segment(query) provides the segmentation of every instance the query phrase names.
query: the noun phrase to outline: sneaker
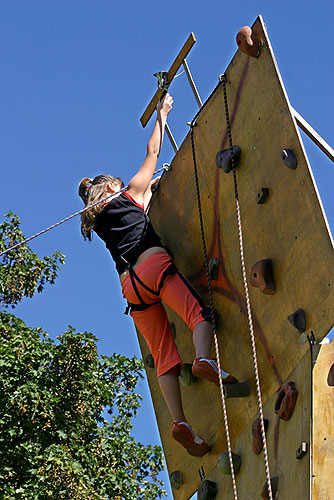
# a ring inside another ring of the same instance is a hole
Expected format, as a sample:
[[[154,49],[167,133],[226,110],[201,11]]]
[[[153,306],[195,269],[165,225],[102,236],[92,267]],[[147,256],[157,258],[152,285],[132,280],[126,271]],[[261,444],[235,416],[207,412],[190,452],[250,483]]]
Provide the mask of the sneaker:
[[[172,437],[184,447],[191,456],[201,457],[208,452],[210,448],[208,444],[203,441],[200,437],[196,435],[189,424],[185,422],[179,421],[174,421],[172,424]]]
[[[199,358],[195,358],[192,367],[192,371],[193,375],[199,378],[203,378],[212,382],[219,387],[219,379],[217,362],[213,359]],[[223,370],[221,370],[223,384],[237,383],[238,381],[236,378]]]

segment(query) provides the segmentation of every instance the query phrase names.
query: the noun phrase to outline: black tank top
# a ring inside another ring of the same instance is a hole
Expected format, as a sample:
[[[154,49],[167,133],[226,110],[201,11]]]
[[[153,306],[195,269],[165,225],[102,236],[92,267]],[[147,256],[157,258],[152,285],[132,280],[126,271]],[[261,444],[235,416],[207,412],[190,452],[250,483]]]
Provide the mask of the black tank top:
[[[124,192],[110,201],[102,210],[98,215],[94,230],[105,243],[115,262],[118,273],[121,274],[127,269],[127,263],[134,265],[140,254],[146,250],[155,246],[161,246],[161,240],[154,230],[151,222],[145,212],[143,207],[136,202],[127,192]]]

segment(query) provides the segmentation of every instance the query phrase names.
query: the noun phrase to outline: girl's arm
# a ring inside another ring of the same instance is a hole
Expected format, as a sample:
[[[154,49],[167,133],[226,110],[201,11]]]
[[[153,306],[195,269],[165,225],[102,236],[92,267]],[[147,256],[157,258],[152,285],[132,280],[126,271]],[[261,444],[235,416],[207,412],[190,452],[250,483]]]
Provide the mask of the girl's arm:
[[[144,210],[146,211],[149,205],[150,205],[151,199],[155,190],[156,190],[158,185],[161,178],[161,176],[159,176],[154,179],[155,180],[151,180],[147,189],[145,193],[144,192],[143,200]]]
[[[157,116],[153,131],[147,146],[147,153],[144,161],[136,175],[129,181],[127,192],[139,203],[143,203],[144,195],[149,186],[156,167],[157,161],[161,148],[167,116],[172,107],[173,99],[169,94],[167,94],[162,101],[157,104]]]

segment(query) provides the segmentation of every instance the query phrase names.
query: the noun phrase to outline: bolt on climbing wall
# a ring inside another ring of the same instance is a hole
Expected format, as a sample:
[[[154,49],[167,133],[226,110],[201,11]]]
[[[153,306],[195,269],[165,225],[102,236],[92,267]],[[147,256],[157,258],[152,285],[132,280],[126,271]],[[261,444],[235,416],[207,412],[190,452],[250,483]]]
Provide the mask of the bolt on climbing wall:
[[[304,444],[309,447],[310,420],[314,413],[311,400],[312,388],[308,334],[319,342],[333,326],[334,311],[333,284],[334,265],[333,244],[310,166],[296,125],[263,21],[260,16],[254,24],[252,38],[260,45],[258,58],[248,55],[238,50],[225,72],[227,95],[234,145],[241,149],[236,169],[243,230],[245,259],[248,276],[265,417],[267,421],[269,460],[274,492],[278,488],[281,498],[297,497],[308,498],[310,494],[310,448],[304,453]],[[194,137],[208,256],[211,263],[214,304],[218,314],[218,336],[222,367],[250,386],[250,391],[226,399],[233,453],[237,455],[236,470],[241,467],[235,478],[242,498],[269,498],[263,489],[266,479],[257,425],[258,410],[253,363],[242,278],[232,172],[227,173],[229,160],[223,152],[228,146],[223,90],[221,85],[197,118]],[[139,332],[138,336],[146,366],[147,374],[169,473],[173,473],[174,499],[188,500],[201,483],[199,472],[215,482],[218,489],[216,499],[231,498],[232,486],[225,460],[226,442],[219,390],[207,381],[196,381],[184,370],[182,378],[182,394],[186,416],[196,432],[212,445],[210,453],[201,458],[190,457],[171,437],[171,419],[159,389],[154,366],[145,342]],[[166,174],[151,205],[150,216],[164,244],[172,250],[178,267],[207,301],[208,296],[195,188],[191,142],[189,133],[172,161],[172,170]],[[176,342],[184,364],[192,364],[194,357],[191,332],[172,311],[168,311],[170,321],[174,324]],[[214,497],[215,493],[202,493],[202,499]]]

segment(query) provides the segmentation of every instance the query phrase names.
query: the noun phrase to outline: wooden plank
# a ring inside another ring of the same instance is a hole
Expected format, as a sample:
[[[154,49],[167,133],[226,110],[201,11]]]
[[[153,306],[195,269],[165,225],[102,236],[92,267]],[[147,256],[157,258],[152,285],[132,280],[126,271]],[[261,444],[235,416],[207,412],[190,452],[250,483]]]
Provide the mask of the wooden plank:
[[[280,420],[275,413],[276,393],[267,401],[263,408],[264,416],[268,421],[268,427],[266,435],[269,457],[269,462],[271,477],[278,477],[278,499],[299,499],[306,500],[310,498],[310,428],[309,424],[311,415],[311,376],[310,355],[308,351],[286,381],[294,381],[299,392],[294,411],[289,421]],[[264,466],[263,451],[258,455],[254,454],[252,448],[252,419],[235,441],[233,445],[233,452],[241,456],[241,466],[236,478],[239,499],[261,499],[261,492],[266,480]],[[217,467],[207,472],[206,477],[217,483],[218,489],[216,500],[233,499],[233,493],[232,484],[230,476],[223,475]],[[296,459],[296,452],[302,442],[306,442],[308,446],[308,453],[301,459]],[[317,500],[331,497],[325,495]]]
[[[298,125],[308,136],[326,155],[330,159],[334,162],[334,150],[311,126],[292,106],[291,111],[296,120]]]
[[[242,153],[237,172],[247,274],[254,263],[265,258],[272,258],[277,289],[276,295],[264,295],[256,288],[250,287],[251,299],[263,401],[266,404],[304,356],[308,354],[308,342],[302,343],[297,332],[288,320],[288,316],[299,308],[305,309],[307,320],[306,334],[313,332],[318,342],[332,328],[334,316],[334,258],[333,245],[306,153],[284,88],[261,16],[253,26],[261,43],[260,58],[249,58],[238,50],[226,71],[228,100],[232,127],[233,142],[241,147]],[[215,165],[217,151],[229,147],[224,110],[223,88],[221,86],[198,117],[194,135],[205,230],[209,259],[214,257],[220,260],[218,279],[212,283],[215,307],[219,314],[218,337],[222,367],[242,381],[247,380],[251,386],[251,397],[227,402],[231,439],[234,444],[258,413],[252,356],[240,264],[239,247],[232,174],[226,174]],[[165,176],[151,207],[150,216],[164,244],[173,251],[177,265],[207,301],[208,298],[194,180],[191,141],[188,133],[172,163],[172,170]],[[184,476],[184,486],[173,494],[176,500],[188,500],[198,484],[198,469],[203,466],[207,476],[215,468],[217,456],[226,448],[219,391],[210,383],[203,381],[182,390],[185,413],[194,430],[212,445],[210,453],[201,459],[190,457],[170,436],[170,417],[159,390],[155,370],[147,370],[148,377],[169,472],[180,469]],[[168,310],[169,318],[176,324],[176,342],[183,362],[192,363],[194,356],[191,333],[174,313]],[[295,170],[289,169],[281,159],[281,151],[288,148],[294,151],[299,164]],[[269,188],[269,198],[263,206],[256,203],[257,193],[264,187]],[[143,355],[148,352],[144,341],[140,338]],[[305,499],[303,489],[298,496]]]
[[[313,455],[314,459],[312,475],[313,477],[313,500],[319,500],[328,499],[333,496],[333,481],[332,477],[334,465],[334,386],[328,384],[328,375],[331,368],[334,364],[334,342],[322,345],[313,372]]]
[[[168,71],[168,75],[167,80],[170,85],[180,67],[190,51],[196,41],[194,33],[191,33],[182,48]],[[141,124],[145,128],[153,113],[163,93],[163,90],[159,88],[156,92],[140,119]]]

